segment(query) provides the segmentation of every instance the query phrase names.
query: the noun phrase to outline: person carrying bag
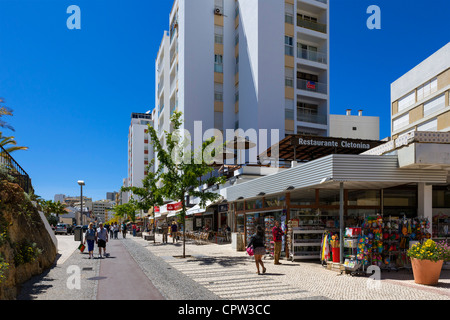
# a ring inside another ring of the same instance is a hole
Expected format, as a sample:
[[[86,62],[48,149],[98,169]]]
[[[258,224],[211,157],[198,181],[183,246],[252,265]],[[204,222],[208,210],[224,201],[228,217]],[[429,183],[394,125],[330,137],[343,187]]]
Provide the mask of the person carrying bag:
[[[262,257],[266,254],[266,250],[264,242],[264,230],[259,224],[256,229],[256,233],[252,236],[247,247],[247,252],[248,252],[250,256],[252,256],[251,252],[253,251],[254,256],[257,269],[257,275],[261,274],[260,271],[260,265],[262,268],[262,274],[266,273],[266,269],[262,260]]]

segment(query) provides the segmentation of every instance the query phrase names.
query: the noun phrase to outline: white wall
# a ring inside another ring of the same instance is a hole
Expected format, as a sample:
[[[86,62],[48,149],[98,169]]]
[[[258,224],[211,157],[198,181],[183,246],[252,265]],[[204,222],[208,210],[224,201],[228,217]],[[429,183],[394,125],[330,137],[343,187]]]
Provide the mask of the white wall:
[[[352,138],[357,139],[380,140],[380,134],[379,117],[361,116],[333,115],[330,115],[330,136],[333,137]],[[355,126],[357,130],[352,130]]]

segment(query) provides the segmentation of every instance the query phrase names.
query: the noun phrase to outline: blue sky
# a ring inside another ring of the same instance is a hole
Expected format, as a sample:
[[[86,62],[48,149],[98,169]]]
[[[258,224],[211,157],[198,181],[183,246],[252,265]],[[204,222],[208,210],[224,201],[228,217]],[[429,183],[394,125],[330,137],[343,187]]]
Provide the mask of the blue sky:
[[[0,95],[14,111],[14,116],[6,119],[17,132],[4,131],[4,135],[14,135],[19,144],[28,146],[30,150],[13,153],[14,157],[30,175],[37,194],[46,199],[53,199],[54,194],[79,195],[78,179],[86,180],[84,194],[96,200],[105,198],[106,192],[119,190],[127,171],[127,136],[131,112],[144,112],[154,107],[154,62],[163,32],[167,27],[172,0],[149,1],[145,0],[0,0]],[[390,84],[399,77],[450,41],[449,0],[424,1],[420,0],[330,0],[331,81],[330,85],[331,113],[344,114],[347,108],[363,109],[365,115],[379,116],[381,121],[380,138],[388,136],[390,129]],[[370,30],[366,28],[367,7],[374,4],[381,8],[382,30]],[[66,10],[72,3],[81,7],[81,30],[68,30],[66,26],[67,15]]]

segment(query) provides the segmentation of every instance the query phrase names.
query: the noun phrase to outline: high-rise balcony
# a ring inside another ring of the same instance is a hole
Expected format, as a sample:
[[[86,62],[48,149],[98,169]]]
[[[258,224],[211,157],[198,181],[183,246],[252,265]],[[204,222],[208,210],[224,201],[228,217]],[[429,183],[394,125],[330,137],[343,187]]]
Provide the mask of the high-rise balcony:
[[[327,84],[308,80],[298,79],[297,80],[297,89],[306,91],[324,94],[328,94],[328,91]]]
[[[297,52],[297,56],[298,58],[307,60],[324,64],[327,64],[327,54],[322,52],[314,51],[306,49],[298,49]]]
[[[327,26],[328,25],[317,22],[308,20],[306,20],[298,16],[297,19],[297,26],[320,32],[326,34],[327,32]]]
[[[319,124],[327,125],[327,116],[325,115],[314,114],[308,113],[303,113],[299,110],[298,109],[297,116],[297,121]]]

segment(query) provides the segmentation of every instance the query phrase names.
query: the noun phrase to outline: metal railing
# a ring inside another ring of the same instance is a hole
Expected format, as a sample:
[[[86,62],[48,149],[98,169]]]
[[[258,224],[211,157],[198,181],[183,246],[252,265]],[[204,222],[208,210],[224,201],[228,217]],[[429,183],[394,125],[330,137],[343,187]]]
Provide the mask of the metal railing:
[[[309,29],[323,33],[327,34],[327,25],[325,24],[320,23],[307,20],[304,19],[300,17],[297,17],[297,26]]]
[[[0,147],[0,166],[6,169],[7,173],[14,178],[16,183],[27,193],[29,193],[33,191],[31,180],[29,176],[26,172],[14,159],[1,145]]]
[[[327,54],[321,52],[309,50],[307,49],[298,49],[297,52],[297,56],[298,58],[307,60],[324,64],[327,64]]]
[[[310,92],[314,92],[323,94],[327,94],[328,93],[327,84],[311,81],[309,80],[297,79],[297,89],[306,91]]]
[[[297,121],[307,122],[310,123],[321,124],[326,125],[327,123],[327,116],[325,115],[314,114],[308,113],[304,113],[298,112],[297,115]]]

